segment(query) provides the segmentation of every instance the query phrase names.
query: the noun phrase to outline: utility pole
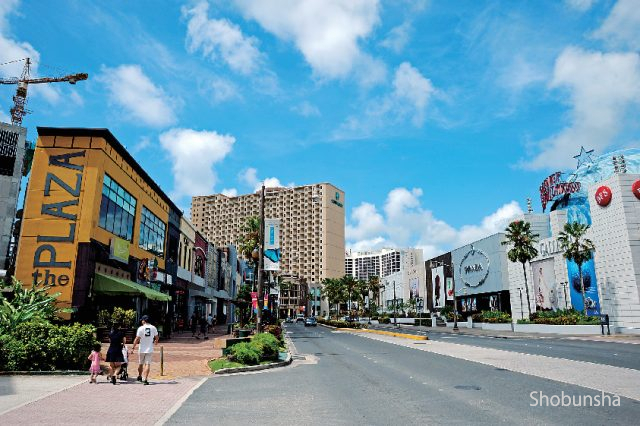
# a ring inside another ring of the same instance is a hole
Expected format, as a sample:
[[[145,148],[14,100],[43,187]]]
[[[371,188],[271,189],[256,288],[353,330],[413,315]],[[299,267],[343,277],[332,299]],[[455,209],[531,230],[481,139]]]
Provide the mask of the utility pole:
[[[397,322],[397,309],[396,290],[396,284],[394,280],[393,283],[394,304],[394,326],[397,327],[398,327]]]
[[[262,294],[263,280],[264,256],[264,228],[265,214],[264,210],[265,204],[265,187],[263,182],[261,189],[260,216],[260,228],[259,255],[258,274],[257,297],[258,298],[257,302],[258,310],[256,320],[256,332],[259,333],[262,331],[262,320],[263,298]]]

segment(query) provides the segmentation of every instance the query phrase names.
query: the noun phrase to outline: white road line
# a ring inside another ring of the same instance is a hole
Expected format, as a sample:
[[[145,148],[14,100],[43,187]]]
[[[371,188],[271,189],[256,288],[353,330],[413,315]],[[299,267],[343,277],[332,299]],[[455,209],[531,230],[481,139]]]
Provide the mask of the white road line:
[[[182,405],[193,393],[197,389],[208,379],[208,377],[204,377],[194,386],[188,391],[155,423],[156,426],[160,426],[165,424]]]

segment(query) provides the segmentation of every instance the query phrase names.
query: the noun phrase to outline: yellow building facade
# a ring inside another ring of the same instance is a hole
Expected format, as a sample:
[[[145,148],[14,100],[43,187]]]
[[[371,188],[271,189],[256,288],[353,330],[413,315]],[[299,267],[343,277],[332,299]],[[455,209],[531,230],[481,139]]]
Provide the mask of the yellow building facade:
[[[44,283],[51,285],[53,291],[60,292],[59,302],[65,307],[82,308],[91,297],[95,298],[94,281],[98,275],[136,282],[140,274],[149,274],[139,268],[156,263],[158,269],[164,269],[167,249],[167,228],[170,210],[178,209],[107,129],[57,128],[39,127],[31,176],[27,189],[16,266],[16,277],[25,284]]]

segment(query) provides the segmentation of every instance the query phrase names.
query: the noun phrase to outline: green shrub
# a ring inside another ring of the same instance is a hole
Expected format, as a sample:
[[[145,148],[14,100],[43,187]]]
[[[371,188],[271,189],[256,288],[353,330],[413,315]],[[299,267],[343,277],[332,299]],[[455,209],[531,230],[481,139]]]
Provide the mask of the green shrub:
[[[254,345],[246,342],[242,342],[234,345],[230,348],[228,358],[231,361],[239,362],[239,363],[247,365],[255,365],[259,363],[260,359],[260,354]]]
[[[567,310],[549,311],[538,311],[532,314],[530,318],[531,323],[537,324],[558,325],[599,325],[599,317],[595,316],[586,316],[581,312],[571,309]]]
[[[383,317],[385,318],[380,319],[380,323],[383,324],[390,324],[391,322],[391,318],[387,317]]]
[[[481,313],[472,315],[473,321],[489,323],[511,323],[513,318],[507,313],[499,311],[482,311]]]
[[[273,335],[280,341],[282,340],[282,327],[278,325],[269,325],[265,327],[264,331]]]
[[[277,338],[272,334],[268,333],[260,333],[253,337],[250,343],[251,346],[254,347],[259,354],[261,360],[270,360],[278,358],[279,348],[279,342]]]
[[[69,325],[56,325],[43,321],[32,321],[19,324],[11,332],[0,337],[0,369],[8,371],[26,371],[79,370],[88,368],[89,362],[87,358],[96,342],[94,335],[95,330],[94,326],[77,324]]]

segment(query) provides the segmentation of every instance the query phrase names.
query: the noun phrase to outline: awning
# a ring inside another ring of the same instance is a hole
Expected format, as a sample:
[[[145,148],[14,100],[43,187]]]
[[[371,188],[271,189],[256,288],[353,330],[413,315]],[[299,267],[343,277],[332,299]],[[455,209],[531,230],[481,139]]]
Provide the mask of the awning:
[[[109,295],[123,295],[142,296],[151,300],[162,301],[170,301],[171,297],[168,295],[125,279],[96,273],[93,286],[93,290],[97,293]]]

